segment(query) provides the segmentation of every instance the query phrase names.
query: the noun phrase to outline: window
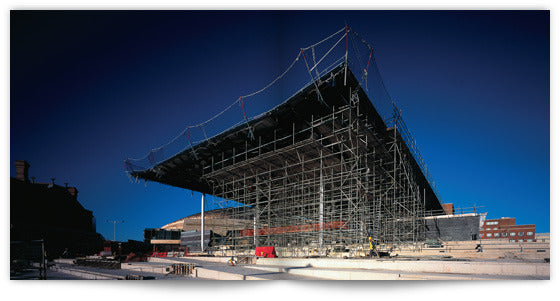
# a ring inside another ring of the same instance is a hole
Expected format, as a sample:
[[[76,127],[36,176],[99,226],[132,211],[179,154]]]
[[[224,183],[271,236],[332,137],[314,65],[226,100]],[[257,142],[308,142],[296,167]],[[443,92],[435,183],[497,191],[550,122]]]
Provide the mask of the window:
[[[499,233],[494,233],[494,237],[499,237]]]
[[[527,242],[533,242],[533,240],[532,239],[528,239]]]
[[[490,222],[486,222],[486,225],[496,225],[499,223],[496,221],[492,221]]]
[[[517,242],[515,240],[511,239],[510,242]]]
[[[491,230],[491,228],[486,228],[487,231]]]
[[[498,228],[496,227],[494,228],[492,229],[494,230],[498,230]]]
[[[516,233],[515,232],[511,232],[510,235],[510,237],[514,237]]]
[[[524,236],[524,232],[518,232],[518,236],[522,236],[520,237]]]
[[[507,237],[507,233],[502,233],[502,237]]]
[[[533,232],[527,232],[527,236],[532,236],[533,234]]]

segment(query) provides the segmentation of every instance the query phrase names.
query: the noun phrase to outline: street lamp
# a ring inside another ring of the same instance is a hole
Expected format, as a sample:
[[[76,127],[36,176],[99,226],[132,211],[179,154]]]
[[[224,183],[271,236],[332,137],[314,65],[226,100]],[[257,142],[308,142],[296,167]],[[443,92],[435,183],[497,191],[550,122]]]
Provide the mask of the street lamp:
[[[119,221],[115,221],[107,220],[107,222],[112,223],[113,223],[114,227],[114,237],[113,241],[116,241],[116,224],[119,223],[124,223],[124,220]]]

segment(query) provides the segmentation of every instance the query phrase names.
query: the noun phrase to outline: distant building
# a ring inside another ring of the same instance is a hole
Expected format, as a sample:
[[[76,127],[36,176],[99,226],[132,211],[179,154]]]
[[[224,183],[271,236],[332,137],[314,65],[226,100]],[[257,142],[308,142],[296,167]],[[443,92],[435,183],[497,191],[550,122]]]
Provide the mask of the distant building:
[[[229,229],[253,229],[253,214],[251,208],[241,207],[236,208],[228,208],[205,211],[205,230],[210,230],[220,235],[227,235]],[[185,231],[201,230],[201,213],[196,213],[163,226],[160,228],[167,230],[177,229]],[[234,211],[238,216],[240,212],[244,212],[243,219],[239,218],[234,218],[235,216]]]
[[[144,231],[144,241],[151,244],[154,251],[167,251],[184,250],[186,246],[191,251],[200,251],[201,213],[196,213],[165,225],[160,228],[146,228]],[[243,207],[233,208],[217,209],[205,211],[205,245],[215,245],[219,243],[223,243],[225,238],[231,236],[230,228],[241,229],[253,229],[252,209]],[[234,218],[233,211],[239,212],[244,210],[247,219]]]
[[[535,242],[548,243],[550,243],[550,233],[536,233],[535,236]]]
[[[159,228],[146,228],[144,231],[144,243],[151,244],[153,251],[165,252],[178,250],[180,244],[181,234],[182,230],[170,229],[170,230]]]
[[[30,165],[25,161],[19,160],[14,162],[16,167],[16,177],[10,179],[10,241],[19,241],[44,240],[48,258],[59,257],[67,248],[70,255],[82,254],[87,255],[92,254],[102,250],[103,238],[100,234],[96,233],[95,219],[92,212],[84,208],[77,199],[78,191],[75,187],[61,186],[54,184],[54,179],[49,183],[37,183],[30,181],[28,172]]]
[[[535,242],[535,224],[523,225],[516,225],[516,218],[503,217],[499,219],[489,219],[485,221],[481,230],[481,239],[506,239],[512,242]]]

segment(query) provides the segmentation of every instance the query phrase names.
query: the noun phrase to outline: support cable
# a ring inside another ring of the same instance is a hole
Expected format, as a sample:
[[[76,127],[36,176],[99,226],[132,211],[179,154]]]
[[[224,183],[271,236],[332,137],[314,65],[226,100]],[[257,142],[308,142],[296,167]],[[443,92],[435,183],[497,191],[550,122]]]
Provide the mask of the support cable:
[[[366,91],[370,91],[368,89],[367,83],[367,79],[368,71],[372,55],[373,51],[371,48],[368,60],[367,65],[363,74],[362,78],[360,82],[360,86],[362,83],[363,82],[365,82],[365,85]]]
[[[254,135],[251,127],[248,122],[248,120],[246,116],[244,107],[243,102],[243,97],[241,97],[240,96],[239,101],[241,105],[242,110],[244,119],[247,125],[248,129],[248,135],[251,140],[254,140]]]
[[[192,144],[189,131],[189,127],[187,127],[185,131],[186,131],[187,138],[188,140],[190,150],[191,149],[194,156],[197,161],[198,159],[197,155],[196,153],[193,147],[192,148]]]
[[[313,71],[326,57],[342,40],[346,36],[342,36],[328,51],[311,69],[310,67],[310,71]]]
[[[315,79],[314,79],[306,59],[306,58],[302,48],[301,50],[301,54],[302,54],[309,74],[312,80],[317,92],[319,102],[320,102],[326,106],[327,106],[325,102],[323,101],[322,96],[320,92],[319,88]]]
[[[321,41],[307,47],[302,48],[304,51],[317,46],[330,39],[340,33],[347,29],[348,28],[344,27],[342,28],[330,36],[326,38]]]
[[[201,127],[205,137],[205,140],[209,140],[205,132],[204,126],[219,117],[231,108],[240,101],[240,98],[223,110],[209,119],[201,123],[194,125],[186,127],[182,132],[169,142],[155,149],[156,151],[168,146],[173,143],[177,141],[184,133],[188,131],[188,128],[194,128]],[[292,62],[288,68],[279,76],[263,88],[259,90],[249,94],[242,96],[242,98],[247,98],[255,95],[260,93],[264,91],[284,77],[293,67],[299,60],[301,54],[301,50],[297,56]],[[319,45],[327,41],[343,31],[348,28],[344,27],[326,38],[314,44],[309,46],[301,49],[306,50]],[[149,158],[149,153],[147,156],[140,159],[129,159],[135,161],[141,161]],[[192,141],[189,142],[189,147],[193,147]]]
[[[345,33],[346,40],[346,44],[345,61],[345,65],[344,82],[344,86],[346,86],[347,78],[348,60],[348,26],[345,27],[346,31],[346,35]]]

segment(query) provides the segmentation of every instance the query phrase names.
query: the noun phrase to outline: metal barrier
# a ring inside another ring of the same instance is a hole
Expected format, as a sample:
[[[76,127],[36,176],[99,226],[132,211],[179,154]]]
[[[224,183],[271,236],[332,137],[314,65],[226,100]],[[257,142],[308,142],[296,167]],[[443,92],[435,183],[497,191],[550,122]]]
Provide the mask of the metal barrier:
[[[176,264],[172,264],[172,269],[170,273],[170,274],[179,275],[192,275],[195,265],[191,263],[181,264],[183,263],[178,263]]]
[[[156,278],[152,276],[135,275],[131,274],[127,274],[125,277],[125,280],[153,280]]]
[[[98,268],[111,269],[120,269],[122,264],[118,261],[111,260],[95,259],[76,259],[75,263],[76,265],[94,267]]]

